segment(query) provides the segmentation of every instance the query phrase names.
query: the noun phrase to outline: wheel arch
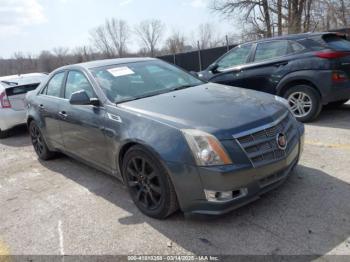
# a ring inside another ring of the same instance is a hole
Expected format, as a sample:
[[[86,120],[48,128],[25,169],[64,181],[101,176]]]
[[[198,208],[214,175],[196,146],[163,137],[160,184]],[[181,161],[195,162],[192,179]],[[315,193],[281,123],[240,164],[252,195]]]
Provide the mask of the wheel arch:
[[[277,91],[277,95],[282,96],[283,96],[288,89],[294,86],[299,85],[305,85],[309,86],[315,90],[319,95],[322,101],[322,94],[314,82],[308,79],[305,79],[301,78],[299,79],[292,79],[288,81],[285,82],[278,87]]]
[[[139,140],[128,140],[123,143],[118,152],[117,161],[118,170],[122,178],[123,182],[125,182],[122,170],[123,161],[126,154],[129,149],[135,146],[140,146],[142,147],[151,153],[154,157],[158,159],[158,160],[161,164],[167,171],[169,175],[171,180],[172,180],[172,178],[168,169],[160,155],[155,149],[143,141]]]
[[[27,126],[28,128],[30,124],[33,120],[34,122],[34,117],[30,116],[28,116],[27,119],[26,124],[27,122]]]

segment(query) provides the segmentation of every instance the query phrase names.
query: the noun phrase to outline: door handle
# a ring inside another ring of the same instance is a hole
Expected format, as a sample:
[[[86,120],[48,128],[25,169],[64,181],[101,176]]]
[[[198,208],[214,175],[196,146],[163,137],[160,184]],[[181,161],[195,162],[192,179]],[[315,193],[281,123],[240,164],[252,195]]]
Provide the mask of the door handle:
[[[39,107],[40,110],[44,110],[45,108],[43,104],[40,104]]]
[[[277,67],[284,66],[288,64],[288,61],[283,62],[275,63],[274,66]]]
[[[68,116],[65,111],[61,111],[57,114],[62,118],[67,118]]]

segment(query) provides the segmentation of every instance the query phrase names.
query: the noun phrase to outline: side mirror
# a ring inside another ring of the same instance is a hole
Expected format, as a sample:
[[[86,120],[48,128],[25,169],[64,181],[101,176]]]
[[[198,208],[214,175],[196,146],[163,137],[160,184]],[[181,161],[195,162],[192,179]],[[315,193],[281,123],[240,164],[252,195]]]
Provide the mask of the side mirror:
[[[99,104],[99,100],[96,98],[89,98],[89,97],[85,90],[79,90],[81,91],[74,92],[71,96],[70,101],[69,99],[70,104],[75,105],[91,105],[98,106]]]
[[[218,72],[219,65],[215,63],[213,64],[212,64],[208,67],[208,71],[212,71],[210,72],[214,73]]]

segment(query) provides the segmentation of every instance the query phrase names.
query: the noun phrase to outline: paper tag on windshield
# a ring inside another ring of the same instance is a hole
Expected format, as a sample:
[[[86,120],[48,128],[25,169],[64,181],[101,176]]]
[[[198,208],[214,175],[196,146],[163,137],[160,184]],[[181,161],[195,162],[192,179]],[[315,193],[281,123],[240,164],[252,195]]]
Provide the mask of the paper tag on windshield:
[[[114,77],[118,77],[123,76],[135,74],[130,68],[125,66],[126,67],[119,67],[108,69],[108,72],[112,74]]]

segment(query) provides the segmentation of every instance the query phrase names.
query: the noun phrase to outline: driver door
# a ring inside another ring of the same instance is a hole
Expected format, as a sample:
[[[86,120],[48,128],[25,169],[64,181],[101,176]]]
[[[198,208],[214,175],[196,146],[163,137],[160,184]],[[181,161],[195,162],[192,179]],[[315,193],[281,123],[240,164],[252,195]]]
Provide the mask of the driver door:
[[[64,89],[64,100],[61,104],[59,110],[60,120],[60,127],[65,149],[66,151],[83,159],[105,168],[110,166],[107,160],[106,142],[104,132],[104,119],[106,114],[104,106],[82,105],[71,105],[69,101],[72,93],[83,90],[87,93],[90,98],[96,98],[96,96],[92,86],[88,79],[83,72],[75,70],[68,71],[67,80]]]

